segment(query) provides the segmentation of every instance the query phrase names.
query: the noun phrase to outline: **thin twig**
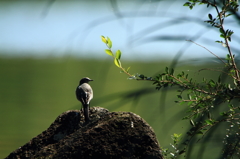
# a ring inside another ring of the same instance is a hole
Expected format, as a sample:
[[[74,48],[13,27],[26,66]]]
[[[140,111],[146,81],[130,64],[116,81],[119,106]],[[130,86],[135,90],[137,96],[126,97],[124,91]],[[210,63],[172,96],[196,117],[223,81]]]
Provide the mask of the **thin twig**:
[[[191,40],[185,40],[191,42],[203,48],[216,57],[224,64],[226,64],[222,59],[211,51],[205,47]]]
[[[208,68],[204,68],[202,69],[201,69],[197,72],[200,72],[204,70],[208,70],[213,71],[220,72],[231,77],[236,80],[237,80],[236,77],[224,71],[215,69]]]

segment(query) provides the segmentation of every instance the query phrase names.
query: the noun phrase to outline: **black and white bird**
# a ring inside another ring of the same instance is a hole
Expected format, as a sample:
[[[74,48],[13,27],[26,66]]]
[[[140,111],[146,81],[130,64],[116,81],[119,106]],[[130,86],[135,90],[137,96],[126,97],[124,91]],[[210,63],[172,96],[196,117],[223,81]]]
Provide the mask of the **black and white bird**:
[[[93,80],[87,77],[85,77],[81,79],[77,88],[76,89],[76,96],[78,100],[82,103],[83,109],[85,120],[85,122],[88,122],[89,120],[89,109],[90,101],[92,100],[93,96],[93,91],[91,87],[88,83],[88,82],[93,81]]]

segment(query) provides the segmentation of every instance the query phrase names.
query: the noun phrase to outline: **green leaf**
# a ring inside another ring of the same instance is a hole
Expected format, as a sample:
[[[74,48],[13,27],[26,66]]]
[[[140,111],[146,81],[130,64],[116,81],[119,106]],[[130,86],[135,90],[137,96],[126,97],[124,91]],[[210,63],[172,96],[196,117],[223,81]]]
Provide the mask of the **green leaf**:
[[[121,68],[121,64],[119,59],[115,58],[114,57],[114,62],[117,67]]]
[[[195,134],[199,134],[202,135],[203,133],[203,131],[199,130],[201,131],[199,131]]]
[[[212,80],[210,80],[208,84],[212,87],[215,87],[216,85],[214,81]]]
[[[111,55],[109,56],[113,56],[113,54],[111,50],[107,49],[105,49],[106,54]]]
[[[182,99],[182,96],[181,95],[177,95],[178,98],[181,99]]]
[[[224,30],[222,29],[224,28],[221,28],[219,29],[220,33],[225,34]]]
[[[144,79],[145,76],[142,74],[138,75],[139,78]]]
[[[231,16],[233,14],[227,14],[225,17]]]
[[[229,35],[228,39],[231,43],[231,37]]]
[[[105,37],[103,36],[101,36],[102,41],[106,44],[107,44],[107,41]]]
[[[121,52],[122,51],[118,50],[116,52],[116,57],[119,61],[121,57]]]
[[[212,15],[210,14],[208,14],[209,19],[212,20]]]
[[[225,38],[225,35],[224,34],[220,34],[221,39],[222,38]]]
[[[221,112],[220,114],[221,116],[225,116],[226,117],[230,115],[226,112]]]
[[[190,2],[186,2],[183,6],[188,6],[192,4]]]
[[[191,101],[189,102],[188,103],[189,106],[192,105],[193,101]]]
[[[228,34],[230,37],[234,32],[230,30]]]
[[[168,67],[165,68],[165,73],[168,74]]]
[[[204,21],[204,22],[212,24],[214,22],[211,20],[208,20]]]
[[[107,46],[110,48],[112,48],[112,42],[108,36],[107,38]]]
[[[179,156],[180,155],[186,152],[187,151],[183,150],[179,152]]]
[[[176,136],[178,138],[182,136],[182,134],[174,134],[174,136]]]
[[[231,58],[229,54],[226,55],[226,60],[231,60]]]
[[[209,119],[205,120],[205,123],[208,125],[213,125],[213,121],[211,120],[207,120]]]
[[[224,43],[221,41],[214,41],[218,43]]]

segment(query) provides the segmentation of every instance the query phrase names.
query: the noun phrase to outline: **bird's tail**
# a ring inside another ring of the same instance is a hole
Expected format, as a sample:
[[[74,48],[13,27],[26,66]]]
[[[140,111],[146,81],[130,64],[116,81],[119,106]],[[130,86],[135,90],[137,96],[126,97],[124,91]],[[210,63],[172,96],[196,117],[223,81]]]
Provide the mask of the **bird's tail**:
[[[84,112],[85,122],[88,122],[89,120],[89,106],[90,105],[86,104],[83,106]]]

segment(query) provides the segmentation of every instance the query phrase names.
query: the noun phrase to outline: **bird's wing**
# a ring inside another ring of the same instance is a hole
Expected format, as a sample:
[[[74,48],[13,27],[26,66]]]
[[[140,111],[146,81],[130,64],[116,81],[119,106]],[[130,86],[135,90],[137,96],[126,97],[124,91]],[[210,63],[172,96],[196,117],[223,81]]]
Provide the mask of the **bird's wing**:
[[[83,103],[81,104],[89,104],[90,101],[93,97],[93,92],[90,86],[90,85],[87,84],[83,84],[81,85],[77,88],[76,93],[78,100],[79,100]]]
[[[86,85],[88,86],[84,88],[87,88],[85,90],[86,98],[86,102],[88,105],[93,97],[93,92],[91,87],[89,86],[91,85]]]

